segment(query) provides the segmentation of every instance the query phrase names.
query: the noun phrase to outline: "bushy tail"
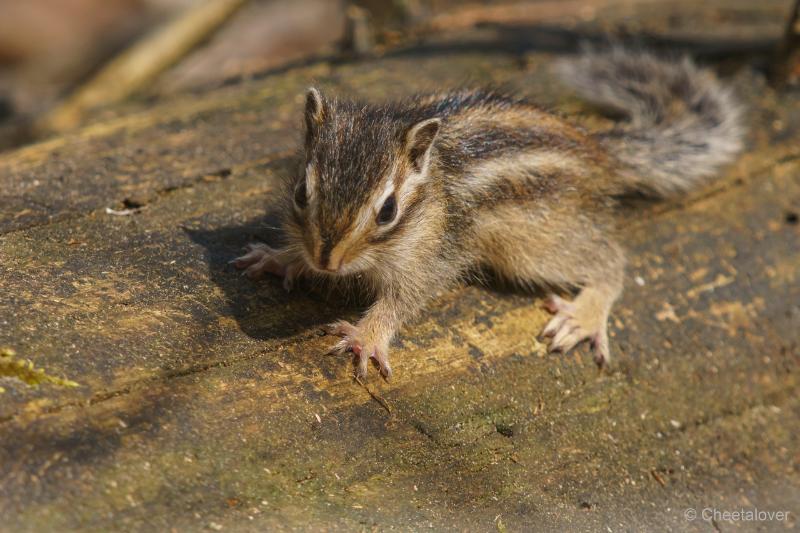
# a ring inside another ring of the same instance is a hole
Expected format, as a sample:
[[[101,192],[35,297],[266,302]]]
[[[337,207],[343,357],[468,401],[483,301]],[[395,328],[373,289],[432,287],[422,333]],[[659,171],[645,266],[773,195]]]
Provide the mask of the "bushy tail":
[[[730,89],[722,85],[710,71],[698,68],[687,58],[676,61],[666,61],[644,52],[629,50],[616,46],[604,51],[586,49],[580,57],[559,64],[559,74],[586,99],[627,114],[631,120],[629,124],[599,136],[600,141],[631,171],[622,173],[622,186],[626,189],[662,197],[674,196],[701,184],[715,173],[720,166],[731,161],[742,148],[744,131],[741,108],[737,103]]]

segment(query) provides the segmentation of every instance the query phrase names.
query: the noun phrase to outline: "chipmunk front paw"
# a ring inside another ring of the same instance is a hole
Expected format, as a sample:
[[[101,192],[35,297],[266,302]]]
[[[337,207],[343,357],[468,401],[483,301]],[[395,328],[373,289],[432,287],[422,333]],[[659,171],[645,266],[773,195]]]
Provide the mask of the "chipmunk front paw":
[[[245,248],[246,254],[231,261],[233,265],[251,279],[261,278],[266,272],[283,278],[283,286],[285,290],[290,291],[295,280],[302,270],[302,266],[296,262],[288,262],[282,256],[282,252],[262,243],[250,243]]]
[[[549,312],[556,314],[545,327],[542,334],[546,337],[552,337],[548,351],[566,353],[582,341],[589,340],[596,364],[601,366],[609,362],[610,356],[607,333],[607,311],[592,298],[582,294],[573,301],[567,301],[553,294],[546,302],[545,306]]]
[[[351,351],[357,359],[356,375],[360,378],[365,378],[367,374],[369,358],[374,359],[378,365],[382,376],[387,379],[391,378],[392,372],[388,358],[388,347],[381,343],[372,342],[362,334],[360,328],[346,321],[337,321],[325,327],[326,333],[342,337],[340,341],[331,349],[330,353],[342,354]]]

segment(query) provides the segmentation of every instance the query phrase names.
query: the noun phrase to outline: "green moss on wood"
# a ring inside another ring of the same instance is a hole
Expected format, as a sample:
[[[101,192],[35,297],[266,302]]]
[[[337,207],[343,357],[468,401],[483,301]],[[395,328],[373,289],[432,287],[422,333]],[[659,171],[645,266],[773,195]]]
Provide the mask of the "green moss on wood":
[[[62,387],[79,387],[78,383],[74,381],[49,375],[42,369],[36,368],[32,362],[28,360],[17,359],[15,352],[8,348],[0,348],[0,377],[15,379],[32,387],[37,387],[42,384],[46,383]],[[0,386],[0,393],[6,392],[4,388]]]

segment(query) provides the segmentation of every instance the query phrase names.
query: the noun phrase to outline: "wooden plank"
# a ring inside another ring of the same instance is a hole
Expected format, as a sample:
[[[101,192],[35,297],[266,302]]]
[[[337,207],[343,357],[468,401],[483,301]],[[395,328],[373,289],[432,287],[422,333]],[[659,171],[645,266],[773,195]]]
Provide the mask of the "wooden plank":
[[[617,366],[599,375],[585,352],[563,357],[546,355],[535,337],[547,318],[536,297],[492,288],[470,287],[442,294],[424,318],[404,329],[393,354],[395,378],[389,385],[372,376],[367,390],[351,380],[348,361],[323,355],[331,340],[317,335],[317,327],[330,319],[355,315],[359,308],[303,292],[286,295],[275,280],[250,283],[225,263],[253,237],[271,238],[267,213],[276,176],[291,171],[298,94],[313,77],[331,89],[376,97],[406,93],[419,84],[452,84],[463,79],[505,81],[564,109],[587,112],[549,79],[550,55],[492,52],[452,51],[425,57],[401,56],[339,66],[317,65],[99,121],[72,135],[8,154],[0,159],[0,183],[17,207],[30,204],[31,213],[15,219],[6,203],[0,215],[0,341],[53,374],[80,381],[78,390],[28,389],[4,383],[0,410],[0,530],[148,530],[340,528],[529,529],[708,529],[705,521],[686,522],[685,508],[800,510],[798,364],[800,360],[800,179],[800,97],[767,90],[760,75],[745,70],[733,81],[752,111],[749,151],[718,183],[679,203],[640,206],[622,211],[631,260],[626,292],[613,314],[612,334]],[[135,193],[145,207],[133,216],[116,217],[103,210]],[[159,154],[152,139],[170,149]]]

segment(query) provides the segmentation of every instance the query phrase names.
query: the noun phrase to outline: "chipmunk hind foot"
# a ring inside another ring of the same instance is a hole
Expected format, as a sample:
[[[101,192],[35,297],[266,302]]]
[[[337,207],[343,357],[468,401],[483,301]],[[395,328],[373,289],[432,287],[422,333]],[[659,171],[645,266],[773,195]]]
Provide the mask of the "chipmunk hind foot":
[[[546,309],[555,315],[544,328],[542,335],[551,338],[548,351],[566,353],[582,342],[589,340],[595,362],[601,367],[611,361],[607,330],[608,317],[614,301],[620,292],[619,287],[601,286],[586,286],[573,301],[569,301],[552,294],[545,303]]]

